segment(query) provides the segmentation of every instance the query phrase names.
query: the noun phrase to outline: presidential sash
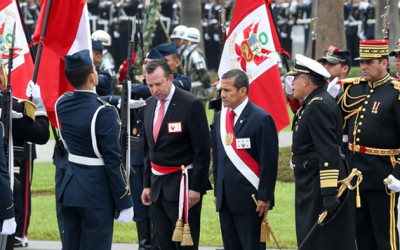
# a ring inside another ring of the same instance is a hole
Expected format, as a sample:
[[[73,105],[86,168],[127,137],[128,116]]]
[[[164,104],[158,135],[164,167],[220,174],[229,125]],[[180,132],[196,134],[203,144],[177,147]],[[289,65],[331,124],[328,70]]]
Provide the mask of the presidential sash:
[[[259,183],[260,179],[260,167],[258,163],[254,159],[246,150],[242,149],[237,149],[236,136],[233,130],[233,125],[229,118],[230,109],[226,108],[221,109],[220,128],[220,135],[223,147],[227,155],[233,164],[244,177],[258,190]]]

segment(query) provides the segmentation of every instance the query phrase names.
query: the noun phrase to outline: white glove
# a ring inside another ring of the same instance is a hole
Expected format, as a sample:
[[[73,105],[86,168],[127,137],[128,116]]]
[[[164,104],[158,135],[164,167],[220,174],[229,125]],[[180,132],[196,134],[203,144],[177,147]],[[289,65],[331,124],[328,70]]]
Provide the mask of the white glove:
[[[12,114],[11,118],[14,119],[18,119],[23,117],[23,114],[15,111],[13,110],[12,109]],[[0,116],[1,118],[2,111],[1,107],[0,110]]]
[[[133,109],[142,107],[146,105],[146,104],[145,100],[131,100],[130,98],[129,103],[130,110],[131,109]],[[118,100],[118,103],[117,108],[119,108],[120,110],[121,104],[121,100],[122,99]]]
[[[341,85],[339,84],[337,84],[339,78],[337,77],[335,78],[328,84],[327,91],[333,98],[336,98],[339,93],[341,89]]]
[[[391,182],[387,184],[387,187],[391,190],[396,191],[394,192],[399,192],[400,190],[400,180],[396,179],[393,175],[390,174],[387,178],[391,180]]]
[[[294,80],[294,76],[287,76],[285,80],[285,90],[287,94],[291,95],[293,94],[293,90],[294,88],[292,84],[293,80]]]
[[[128,223],[132,221],[133,219],[134,212],[133,209],[133,205],[132,207],[125,209],[121,210],[119,215],[116,221],[122,223]]]
[[[11,235],[15,233],[16,229],[16,224],[15,217],[9,219],[7,219],[3,221],[2,230],[0,233],[0,234],[7,235]]]
[[[32,96],[33,100],[35,98],[41,98],[40,88],[38,84],[36,82],[36,84],[31,80],[30,80],[27,87],[26,92],[26,96],[28,97]]]

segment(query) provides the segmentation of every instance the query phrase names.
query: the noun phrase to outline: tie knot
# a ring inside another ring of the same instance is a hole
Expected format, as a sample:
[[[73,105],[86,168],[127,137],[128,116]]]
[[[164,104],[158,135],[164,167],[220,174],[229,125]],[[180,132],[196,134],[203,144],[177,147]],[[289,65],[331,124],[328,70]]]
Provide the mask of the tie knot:
[[[235,117],[236,113],[235,114],[234,110],[231,109],[230,112],[231,117]]]
[[[166,101],[165,98],[164,100],[160,100],[161,105],[164,106],[164,105]]]

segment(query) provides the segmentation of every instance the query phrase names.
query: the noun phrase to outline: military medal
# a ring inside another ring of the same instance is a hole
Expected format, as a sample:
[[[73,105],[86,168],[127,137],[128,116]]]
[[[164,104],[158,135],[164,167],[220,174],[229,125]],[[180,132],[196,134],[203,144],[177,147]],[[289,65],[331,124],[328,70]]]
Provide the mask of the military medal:
[[[225,136],[225,144],[227,145],[231,145],[233,141],[233,134],[229,132],[229,134],[228,132]]]

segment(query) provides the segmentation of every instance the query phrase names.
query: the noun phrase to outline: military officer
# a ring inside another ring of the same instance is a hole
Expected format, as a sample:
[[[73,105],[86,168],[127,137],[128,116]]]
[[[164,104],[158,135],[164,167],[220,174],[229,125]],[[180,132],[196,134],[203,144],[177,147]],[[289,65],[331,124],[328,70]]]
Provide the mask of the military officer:
[[[394,56],[395,58],[395,62],[396,72],[397,70],[396,75],[394,80],[396,81],[400,81],[400,39],[399,39],[396,45],[396,46],[395,50],[391,51],[389,54],[389,56]]]
[[[294,68],[288,74],[293,75],[294,97],[303,101],[301,108],[297,111],[292,127],[293,132],[292,161],[294,167],[295,183],[296,230],[299,249],[344,249],[355,250],[355,236],[353,220],[354,206],[348,194],[339,208],[340,201],[337,196],[338,180],[347,177],[348,171],[339,153],[342,137],[342,119],[340,110],[335,101],[326,91],[326,79],[331,77],[326,69],[316,61],[298,54]],[[313,231],[312,229],[320,214],[325,208],[330,216],[336,215],[332,221]]]
[[[68,152],[68,164],[59,195],[56,199],[62,203],[62,210],[64,233],[63,249],[111,249],[113,230],[114,211],[116,211],[116,222],[127,223],[133,220],[133,205],[128,180],[126,174],[125,167],[121,161],[121,150],[119,141],[118,120],[118,114],[115,108],[103,102],[95,92],[95,88],[98,83],[97,74],[87,49],[65,57],[66,66],[65,73],[69,82],[75,89],[74,93],[66,93],[57,100],[55,107],[57,121],[63,143]]]
[[[349,79],[342,80],[344,93],[339,101],[348,131],[349,140],[347,160],[350,167],[359,169],[365,177],[360,185],[361,207],[356,209],[356,236],[358,249],[362,250],[369,249],[398,249],[399,245],[397,229],[397,209],[398,193],[394,193],[400,191],[400,161],[399,157],[400,151],[400,83],[391,79],[387,72],[388,62],[388,40],[361,40],[360,45],[360,57],[354,60],[359,60],[363,76]],[[392,182],[385,187],[384,180],[388,175]]]
[[[112,89],[112,81],[110,73],[100,68],[100,63],[102,59],[103,56],[102,51],[102,41],[92,39],[92,48],[93,62],[96,68],[96,69],[98,76],[98,84],[96,87],[96,93],[101,96],[104,96],[111,95]]]

